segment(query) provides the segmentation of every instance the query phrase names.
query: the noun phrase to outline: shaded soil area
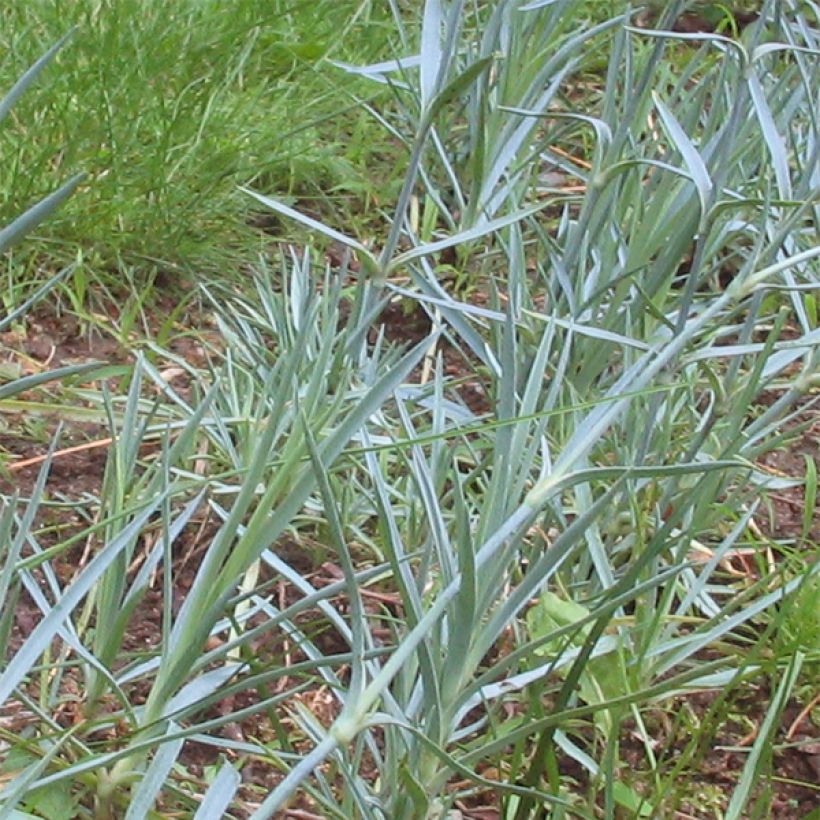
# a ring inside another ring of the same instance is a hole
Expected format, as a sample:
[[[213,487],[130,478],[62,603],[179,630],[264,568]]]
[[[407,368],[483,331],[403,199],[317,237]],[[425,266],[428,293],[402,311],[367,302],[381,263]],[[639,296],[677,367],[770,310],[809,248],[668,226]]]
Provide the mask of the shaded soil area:
[[[815,398],[808,398],[805,403],[808,407],[804,412],[800,412],[793,423],[794,434],[786,445],[763,455],[760,463],[777,475],[786,478],[802,478],[806,476],[809,462],[813,462],[816,468],[820,468],[820,405]],[[820,543],[820,506],[815,499],[807,498],[804,485],[768,492],[765,522],[767,531],[776,539],[789,539],[803,533],[806,506],[815,508],[806,534],[811,542]]]
[[[635,724],[624,725],[621,750],[625,778],[638,783],[647,763],[646,746],[650,744],[662,774],[679,797],[674,809],[676,818],[720,817],[764,719],[771,697],[767,682],[760,681],[729,709],[729,720],[712,720],[710,709],[718,693],[702,693],[663,706],[653,715],[651,739],[641,737]],[[261,697],[286,692],[291,683],[286,673],[260,692],[244,692],[211,707],[206,717],[226,720],[214,732],[214,745],[188,740],[180,758],[183,768],[176,781],[181,790],[200,796],[213,776],[207,772],[223,755],[241,764],[244,783],[240,795],[249,810],[283,777],[271,760],[227,751],[218,739],[275,744],[286,736],[296,752],[311,746],[289,718],[278,716],[272,708],[251,714]],[[36,524],[37,541],[45,548],[85,529],[95,518],[110,447],[109,431],[103,424],[70,420],[64,424],[46,481],[46,500]],[[771,749],[773,777],[759,788],[771,790],[774,817],[802,819],[817,805],[820,794],[811,784],[820,782],[820,733],[815,710],[806,710],[806,702],[790,701],[780,720]],[[129,354],[109,339],[80,336],[78,325],[41,317],[32,320],[24,337],[7,334],[0,341],[6,363],[26,374],[57,365],[90,359],[112,362],[126,362]],[[4,466],[0,481],[0,497],[29,496],[35,485],[52,436],[64,419],[45,410],[34,419],[3,412],[0,445]],[[761,459],[766,468],[785,477],[804,477],[808,458],[820,467],[820,416],[814,404],[800,418],[793,443]],[[190,523],[174,544],[174,608],[181,606],[218,523],[203,512]],[[159,570],[130,624],[125,645],[130,658],[146,657],[158,647],[162,628],[162,574]],[[774,539],[802,542],[807,501],[801,486],[770,493],[769,515],[760,525]],[[447,373],[460,381],[463,402],[477,415],[490,411],[490,397],[462,356],[443,343],[441,349]],[[305,657],[277,633],[264,633],[253,646],[249,673],[275,666],[286,669]],[[427,337],[431,320],[420,312],[408,314],[400,301],[390,305],[383,316],[389,339],[414,342]],[[300,543],[281,544],[284,555],[316,588],[339,580],[340,567],[316,559]],[[54,558],[53,565],[61,584],[68,584],[92,557],[94,539],[83,539]],[[302,704],[326,727],[338,713],[339,701],[325,685],[317,685],[297,695]],[[8,653],[14,651],[43,615],[25,591],[19,600]],[[493,820],[500,817],[497,795],[481,791],[458,807],[464,819]],[[37,720],[18,700],[0,706],[0,728],[18,734]],[[298,591],[266,570],[259,581],[268,586],[281,608],[296,599]],[[374,616],[383,611],[400,614],[389,594],[374,588],[366,599]],[[568,757],[559,766],[583,791],[588,781],[587,774]],[[204,353],[195,343],[177,344],[177,352],[196,367],[203,365]],[[337,638],[313,632],[312,637],[326,652],[346,650]],[[83,699],[77,674],[65,677],[67,702]],[[83,719],[77,708],[68,706],[54,720],[66,728]],[[678,714],[689,714],[690,726],[707,726],[696,748]],[[305,800],[280,816],[310,818],[313,807]],[[820,538],[820,510],[815,510],[804,546]],[[95,739],[118,743],[125,740],[116,726],[105,729]],[[143,683],[128,691],[134,705],[148,694]],[[132,578],[146,557],[147,542],[136,556],[130,570]],[[690,782],[677,782],[674,765],[684,755],[690,762],[679,777]],[[38,390],[15,398],[45,403],[44,394]],[[237,721],[231,718],[239,709],[250,712]],[[691,771],[698,771],[698,783],[691,782]],[[346,603],[339,599],[333,603],[344,610]],[[36,576],[45,589],[42,573]]]

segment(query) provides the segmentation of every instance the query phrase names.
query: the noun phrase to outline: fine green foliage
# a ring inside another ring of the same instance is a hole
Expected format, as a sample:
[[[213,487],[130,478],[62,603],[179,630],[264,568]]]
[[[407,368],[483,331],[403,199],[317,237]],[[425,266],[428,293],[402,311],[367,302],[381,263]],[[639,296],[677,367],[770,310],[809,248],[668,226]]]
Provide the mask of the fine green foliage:
[[[45,490],[54,448],[25,500],[8,500],[0,518],[0,594],[4,602],[32,601],[38,622],[0,666],[0,702],[18,701],[32,715],[22,739],[1,735],[15,751],[0,798],[0,813],[37,812],[56,792],[83,817],[135,819],[160,815],[273,817],[290,805],[337,818],[441,818],[473,799],[491,800],[502,817],[672,817],[699,799],[679,785],[697,769],[700,743],[743,688],[765,680],[769,697],[734,791],[718,804],[725,817],[766,814],[772,799],[766,786],[785,708],[820,664],[817,545],[810,541],[815,498],[792,541],[769,539],[757,524],[767,493],[816,488],[816,465],[791,478],[762,463],[800,413],[816,412],[820,350],[815,304],[818,285],[818,32],[799,9],[769,2],[742,35],[673,33],[683,3],[669,5],[652,30],[635,26],[631,10],[581,26],[576,2],[426,0],[416,36],[391,2],[400,52],[388,63],[333,68],[392,92],[393,104],[372,112],[404,152],[395,200],[374,244],[354,226],[307,214],[260,176],[247,200],[347,248],[339,269],[293,248],[259,257],[245,290],[217,280],[200,288],[215,325],[203,367],[149,342],[115,387],[90,384],[76,394],[108,426],[112,441],[101,486],[71,537],[53,539],[40,516],[56,506]],[[665,710],[682,726],[693,693],[717,695],[690,744],[659,728]],[[388,317],[396,304],[425,321],[430,331],[409,345],[392,344]],[[194,782],[186,746],[218,750],[206,775]],[[153,633],[136,646],[131,631],[147,606],[156,616]],[[56,569],[81,544],[84,557],[67,583]],[[608,68],[595,89],[579,88],[603,52]],[[81,693],[70,729],[56,719],[72,691]],[[270,774],[264,784],[243,783],[242,775],[262,763]]]
[[[55,173],[82,168],[89,176],[82,196],[49,225],[37,250],[64,264],[81,252],[83,265],[76,273],[91,291],[95,280],[116,292],[125,274],[141,289],[149,286],[151,270],[178,275],[206,270],[223,272],[237,246],[253,247],[257,232],[246,225],[250,217],[247,199],[237,192],[237,184],[256,181],[305,198],[334,193],[342,200],[366,201],[362,183],[383,143],[379,130],[351,141],[368,117],[352,104],[350,84],[340,85],[338,71],[318,70],[328,58],[374,60],[384,51],[392,37],[388,10],[369,0],[299,2],[239,0],[226,11],[223,3],[197,0],[169,3],[139,0],[5,3],[0,13],[0,85],[10,83],[30,61],[74,25],[72,53],[48,70],[49,97],[28,100],[0,136],[0,215],[14,213],[49,190]],[[19,259],[17,277],[32,276],[24,259]]]
[[[0,253],[6,251],[49,216],[71,195],[81,180],[82,176],[75,176],[67,182],[58,190],[45,196],[41,201],[32,206],[21,215],[17,216],[0,230]],[[50,63],[67,39],[65,37],[49,49],[19,77],[0,102],[0,124],[4,123],[15,105],[29,88],[36,82],[41,73]],[[9,316],[0,324],[0,329],[5,329],[13,319]],[[25,311],[29,305],[23,304],[20,311]]]
[[[6,252],[30,232],[51,216],[72,194],[82,180],[82,175],[76,175],[65,183],[57,190],[47,195],[0,229],[0,253]],[[66,42],[66,36],[49,49],[24,72],[0,101],[0,127],[27,90],[36,83],[39,76]],[[54,371],[47,371],[11,380],[0,386],[0,402],[8,399],[46,382],[94,370],[95,364],[71,365]],[[43,298],[70,273],[70,269],[66,269],[48,279],[28,298],[0,319],[0,332],[5,332],[34,305]]]

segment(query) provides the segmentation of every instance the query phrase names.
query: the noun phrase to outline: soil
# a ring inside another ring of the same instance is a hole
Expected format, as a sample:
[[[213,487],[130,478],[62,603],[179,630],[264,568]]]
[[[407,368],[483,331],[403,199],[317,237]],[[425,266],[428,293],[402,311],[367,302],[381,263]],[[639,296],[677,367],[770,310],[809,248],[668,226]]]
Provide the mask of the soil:
[[[777,475],[788,477],[803,477],[806,473],[807,463],[810,459],[820,468],[820,410],[815,399],[805,412],[799,413],[793,424],[795,428],[802,428],[788,445],[763,455],[759,463]],[[807,501],[803,486],[769,492],[768,497],[769,507],[765,521],[767,532],[777,539],[788,539],[801,532]],[[808,535],[809,540],[820,543],[820,504],[816,504]]]
[[[40,540],[42,546],[80,530],[94,513],[94,499],[104,478],[109,441],[107,429],[100,424],[73,422],[64,425],[46,484],[47,498],[66,503],[48,509],[39,523],[54,528]],[[773,791],[773,816],[784,819],[805,817],[817,805],[818,791],[809,784],[820,782],[820,730],[796,701],[790,703],[781,719],[773,752],[775,777],[765,786]],[[23,372],[37,372],[48,367],[88,360],[126,362],[130,354],[106,336],[81,336],[78,324],[41,315],[31,318],[24,334],[0,337],[0,356]],[[682,790],[694,794],[704,791],[731,793],[753,739],[748,726],[760,727],[769,703],[769,693],[762,683],[747,701],[734,706],[746,719],[712,727],[712,740],[702,752],[698,783]],[[18,432],[29,428],[32,420],[5,414],[0,435],[0,455],[7,461],[0,479],[0,496],[28,495],[33,487],[59,419],[47,416],[37,419],[39,438]],[[783,475],[803,477],[807,456],[820,464],[820,416],[815,405],[806,410],[803,427],[790,448],[763,457],[764,466]],[[178,606],[192,584],[199,560],[217,524],[200,518],[190,523],[175,545],[175,578]],[[161,575],[157,576],[131,624],[125,645],[131,653],[143,653],[157,646],[162,620]],[[771,514],[762,525],[774,539],[796,538],[801,532],[805,502],[799,487],[771,494]],[[181,789],[201,794],[206,767],[216,764],[221,754],[234,759],[238,756],[219,745],[218,733],[214,746],[188,740],[180,758],[187,774],[177,782]],[[243,759],[240,801],[251,807],[282,778],[279,772],[261,758]],[[389,305],[383,317],[391,339],[414,342],[425,338],[431,321],[420,312],[408,314],[400,301]],[[486,392],[459,355],[441,343],[447,373],[464,379],[462,398],[475,413],[486,413],[490,407]],[[222,726],[221,736],[233,740],[275,738],[282,727],[276,727],[265,711]],[[662,767],[669,769],[690,738],[677,735],[669,720],[659,716],[653,743]],[[263,638],[254,647],[255,665],[294,663],[299,655],[281,639]],[[338,712],[338,701],[321,685],[299,696],[322,724],[328,725]],[[33,601],[24,594],[18,604],[10,648],[13,652],[41,617]],[[486,792],[458,805],[463,819],[494,820],[500,816],[494,794]],[[645,751],[633,727],[625,726],[623,740],[624,771],[634,777],[646,763]],[[37,720],[19,702],[11,701],[0,708],[0,728],[18,734]],[[82,542],[56,559],[57,576],[66,584],[89,558]],[[704,693],[664,707],[666,715],[686,707],[698,719],[704,719],[717,693]],[[327,564],[317,565],[302,554],[304,572],[315,586],[336,581],[340,568]],[[243,693],[212,708],[210,717],[226,716],[253,705],[257,695]],[[185,340],[177,344],[177,353],[200,367],[206,355],[196,343]],[[674,810],[677,818],[714,816],[685,801]],[[305,801],[280,816],[296,818],[316,817]],[[586,775],[568,758],[560,766],[583,787]],[[262,582],[274,583],[283,605],[293,593],[285,584],[263,575]],[[820,508],[815,513],[809,538],[820,541]],[[67,726],[80,717],[69,709],[54,719]],[[272,685],[273,692],[286,688],[286,679]],[[391,605],[376,594],[373,606]],[[135,703],[142,698],[138,691],[130,692]]]

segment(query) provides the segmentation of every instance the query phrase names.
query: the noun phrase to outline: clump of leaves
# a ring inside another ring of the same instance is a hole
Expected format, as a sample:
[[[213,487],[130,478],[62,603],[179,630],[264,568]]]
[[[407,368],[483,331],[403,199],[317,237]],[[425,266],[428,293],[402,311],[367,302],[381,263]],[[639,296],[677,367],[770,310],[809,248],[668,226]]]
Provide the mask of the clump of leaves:
[[[738,581],[724,565],[751,548],[759,494],[798,481],[769,473],[758,461],[817,383],[819,338],[804,301],[817,284],[817,245],[809,226],[816,201],[816,34],[797,10],[782,15],[768,2],[745,42],[699,35],[683,65],[663,60],[679,4],[651,31],[635,30],[626,16],[580,31],[572,2],[503,2],[472,12],[464,3],[427,0],[418,49],[386,64],[351,70],[393,87],[399,104],[382,120],[407,147],[407,168],[382,249],[259,191],[256,201],[347,247],[362,263],[358,276],[313,269],[308,254],[284,254],[272,272],[262,263],[251,296],[209,288],[223,340],[206,371],[177,360],[191,382],[184,396],[146,359],[136,361],[128,395],[87,395],[108,411],[114,439],[96,521],[83,532],[95,555],[67,587],[56,579],[37,601],[44,617],[0,676],[0,695],[27,697],[39,664],[50,673],[38,700],[37,761],[12,781],[13,795],[72,779],[99,816],[145,817],[158,801],[181,811],[271,817],[297,798],[330,817],[439,817],[480,796],[520,819],[542,806],[586,818],[622,807],[647,817],[664,808],[664,795],[622,777],[621,730],[631,721],[653,773],[659,764],[644,718],[660,701],[738,685],[765,665],[773,680],[771,702],[727,812],[740,817],[767,768],[765,749],[805,661],[802,647],[765,660],[766,614],[816,578],[819,566]],[[378,318],[392,299],[412,299],[433,328],[429,338],[406,352],[389,345]],[[173,767],[188,740],[229,751],[201,796],[184,790]],[[609,49],[609,67],[596,108],[578,112],[565,88],[598,49]],[[162,615],[155,642],[133,655],[124,638],[160,567]],[[460,302],[437,277],[438,254],[456,247],[485,294],[482,304]],[[44,550],[16,517],[7,526],[32,551],[6,571],[33,595],[32,563],[46,569],[67,543]],[[52,726],[66,675],[82,681],[83,714],[71,731]],[[292,547],[319,534],[329,553],[332,580],[307,574]],[[181,586],[174,550],[192,529],[205,534],[193,584]],[[241,786],[243,760],[265,760],[278,774],[266,793]],[[223,726],[264,715],[273,731],[225,739]],[[567,756],[586,774],[585,791],[560,773]],[[321,687],[331,695],[321,714],[310,711],[305,693]],[[484,388],[481,408],[467,402],[464,380]],[[116,734],[110,744],[93,740],[102,725]],[[162,445],[146,457],[140,443],[159,437]],[[263,640],[289,647],[259,656]],[[593,146],[588,158],[572,152],[586,138]],[[777,398],[749,412],[764,390]]]

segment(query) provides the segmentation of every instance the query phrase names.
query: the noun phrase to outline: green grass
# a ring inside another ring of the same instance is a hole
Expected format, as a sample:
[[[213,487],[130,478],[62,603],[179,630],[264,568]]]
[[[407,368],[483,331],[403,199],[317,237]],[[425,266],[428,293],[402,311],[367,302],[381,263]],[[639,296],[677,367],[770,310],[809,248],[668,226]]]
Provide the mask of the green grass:
[[[328,268],[317,251],[277,248],[249,258],[228,234],[216,243],[248,272],[244,288],[230,275],[204,277],[198,295],[213,326],[196,336],[208,355],[194,360],[150,339],[114,370],[12,378],[0,388],[0,405],[64,414],[40,385],[53,376],[73,375],[56,394],[104,425],[111,437],[100,485],[73,502],[62,501],[47,478],[64,453],[49,451],[38,474],[0,508],[0,637],[10,635],[17,606],[40,611],[0,668],[0,702],[19,707],[0,734],[6,753],[0,811],[133,820],[167,814],[267,818],[290,805],[338,818],[436,818],[474,802],[493,805],[504,819],[671,816],[677,811],[726,818],[769,814],[791,715],[811,701],[820,657],[817,546],[812,537],[816,468],[808,457],[786,476],[763,467],[762,457],[789,446],[788,431],[818,407],[817,247],[817,30],[798,9],[775,15],[772,2],[738,45],[711,37],[685,43],[579,17],[577,5],[558,2],[523,12],[517,3],[469,4],[426,1],[421,27],[407,8],[408,29],[383,30],[402,56],[424,54],[422,70],[385,66],[358,71],[350,88],[364,98],[394,80],[378,109],[397,158],[375,212],[362,221],[333,206],[331,181],[316,211],[259,168],[235,214],[258,207],[316,241],[345,244],[359,260],[359,276]],[[766,498],[803,487],[808,512],[783,539],[764,534]],[[414,346],[391,343],[380,332],[386,306],[399,299],[431,332]],[[697,783],[717,744],[735,746],[740,769],[723,793]],[[134,643],[134,630],[151,611],[151,631]],[[212,752],[201,771],[190,746]],[[365,158],[368,129],[355,139]]]
[[[82,257],[77,290],[89,292],[96,280],[115,289],[127,275],[144,288],[152,271],[164,274],[167,288],[181,275],[226,274],[237,262],[237,252],[260,245],[258,233],[247,229],[248,201],[236,188],[251,182],[280,195],[337,199],[339,208],[367,219],[366,208],[387,142],[353,101],[356,84],[326,63],[329,58],[368,63],[390,53],[394,38],[388,8],[368,0],[325,2],[241,0],[226,10],[223,3],[188,0],[172,4],[131,0],[64,2],[38,0],[32,3],[5,3],[0,14],[0,88],[9,86],[26,66],[72,28],[75,32],[66,48],[0,131],[0,221],[53,189],[55,182],[83,170],[88,176],[77,196],[41,233],[13,272],[16,280],[32,280],[45,259],[61,263]],[[28,255],[36,249],[40,259],[33,265]]]

